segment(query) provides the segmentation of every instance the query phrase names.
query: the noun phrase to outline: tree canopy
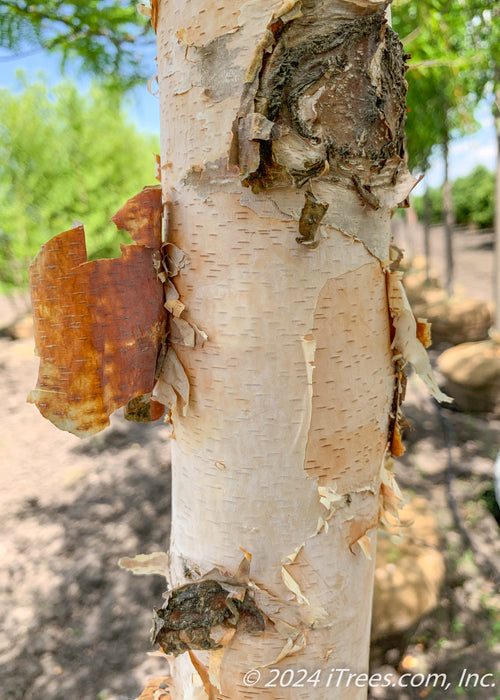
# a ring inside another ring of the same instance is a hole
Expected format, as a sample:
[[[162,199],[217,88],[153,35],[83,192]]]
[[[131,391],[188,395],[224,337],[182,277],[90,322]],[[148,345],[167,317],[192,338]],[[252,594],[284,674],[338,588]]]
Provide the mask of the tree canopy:
[[[156,137],[139,133],[135,127],[128,123],[122,108],[109,91],[97,86],[84,95],[73,83],[65,82],[50,90],[43,82],[28,83],[25,79],[19,94],[0,89],[0,209],[2,213],[0,224],[0,284],[4,291],[26,282],[29,262],[44,242],[53,235],[71,227],[75,218],[85,223],[90,257],[117,255],[120,237],[109,219],[127,199],[148,184],[154,184],[154,154],[160,148]],[[123,233],[121,240],[130,242],[129,236]]]
[[[473,104],[500,85],[500,8],[495,0],[393,0],[393,23],[412,58],[408,75],[408,149],[411,168],[424,172],[428,167],[431,150],[446,139],[473,126]],[[0,57],[0,62],[25,52],[43,49],[59,54],[63,65],[77,57],[82,69],[103,82],[125,88],[145,79],[151,73],[141,61],[144,50],[154,47],[154,37],[150,24],[139,14],[133,1],[125,0],[3,0],[0,6],[0,44],[9,54]]]
[[[425,173],[429,166],[429,160],[434,147],[445,144],[454,136],[472,131],[476,126],[473,114],[477,99],[471,77],[470,68],[473,59],[469,36],[469,25],[475,16],[474,11],[464,8],[464,0],[394,0],[393,24],[411,58],[407,75],[408,85],[408,107],[407,128],[408,148],[410,167]]]
[[[484,97],[493,94],[500,89],[500,6],[497,0],[469,0],[464,7],[467,13],[468,21],[466,21],[466,49],[471,57],[469,71],[474,84],[474,89],[478,98]]]
[[[456,179],[452,185],[452,197],[454,213],[457,225],[472,226],[479,228],[492,228],[494,218],[494,189],[495,175],[483,165],[478,165],[467,175]],[[433,187],[428,189],[428,194],[430,202],[430,224],[442,224],[442,211],[443,207],[441,187]],[[424,212],[424,206],[423,195],[413,198],[413,203],[418,215],[422,220]]]
[[[139,15],[135,3],[130,0],[24,0],[3,0],[0,4],[0,46],[8,51],[0,61],[42,49],[59,54],[63,66],[70,60],[78,59],[82,69],[102,81],[124,89],[148,77],[142,60],[144,50],[154,45],[154,35],[149,22]]]

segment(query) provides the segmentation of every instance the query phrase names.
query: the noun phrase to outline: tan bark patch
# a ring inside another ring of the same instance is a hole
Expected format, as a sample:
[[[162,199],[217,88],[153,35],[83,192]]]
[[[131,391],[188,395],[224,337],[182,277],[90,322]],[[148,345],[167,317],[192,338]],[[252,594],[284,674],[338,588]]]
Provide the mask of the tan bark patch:
[[[172,687],[172,681],[170,677],[161,677],[159,678],[153,678],[148,680],[146,688],[142,692],[140,696],[135,700],[170,700],[172,697],[171,693]]]
[[[402,438],[400,426],[398,422],[396,421],[391,441],[391,454],[395,457],[401,457],[405,452],[405,448],[402,442]]]
[[[214,700],[215,696],[216,690],[210,681],[209,672],[207,668],[190,649],[188,653],[190,659],[200,678],[207,696],[208,700]]]
[[[315,367],[313,374],[312,418],[306,452],[305,467],[308,475],[326,485],[337,481],[337,491],[343,493],[363,486],[377,475],[387,439],[387,431],[381,424],[386,418],[388,394],[379,387],[387,379],[382,373],[387,366],[387,357],[390,352],[389,324],[381,324],[376,311],[385,302],[384,291],[379,278],[383,274],[378,263],[374,262],[327,282],[321,291],[315,313],[313,335],[316,342]]]
[[[417,318],[417,337],[424,347],[424,348],[428,348],[432,345],[431,328],[431,324],[425,319]]]
[[[376,514],[372,517],[363,519],[353,519],[346,522],[347,530],[346,539],[348,547],[352,550],[353,546],[361,541],[365,537],[369,531],[377,527],[378,523],[378,518]]]
[[[158,249],[161,244],[161,237],[162,195],[160,186],[145,187],[145,188],[126,202],[111,219],[119,229],[127,231],[136,244]]]

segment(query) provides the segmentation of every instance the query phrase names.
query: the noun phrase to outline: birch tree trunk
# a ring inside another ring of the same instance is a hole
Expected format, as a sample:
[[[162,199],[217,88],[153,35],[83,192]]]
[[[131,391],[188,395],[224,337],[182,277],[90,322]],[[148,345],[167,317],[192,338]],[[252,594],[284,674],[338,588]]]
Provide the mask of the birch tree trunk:
[[[383,461],[396,428],[400,390],[395,353],[413,343],[415,324],[403,301],[398,274],[390,273],[390,211],[412,188],[404,156],[405,84],[403,48],[384,18],[388,3],[375,0],[247,0],[159,0],[157,24],[162,151],[161,168],[168,240],[184,251],[190,263],[175,279],[186,319],[208,334],[203,350],[173,343],[190,383],[190,400],[185,410],[174,408],[172,535],[170,549],[170,585],[179,586],[217,580],[225,593],[243,585],[251,605],[240,604],[236,631],[223,637],[220,650],[188,628],[180,633],[173,668],[176,698],[365,698],[366,679],[347,680],[340,668],[358,675],[367,672],[375,545],[381,505],[385,507],[396,489]],[[212,604],[200,592],[197,611]],[[397,323],[403,319],[408,326],[398,341]]]

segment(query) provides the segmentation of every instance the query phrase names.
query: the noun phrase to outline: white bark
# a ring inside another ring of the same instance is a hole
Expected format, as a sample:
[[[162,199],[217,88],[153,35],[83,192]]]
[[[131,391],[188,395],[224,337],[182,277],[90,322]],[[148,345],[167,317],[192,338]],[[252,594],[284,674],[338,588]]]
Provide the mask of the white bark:
[[[340,698],[348,700],[366,697],[366,687],[326,685],[331,669],[347,668],[354,674],[367,671],[374,554],[384,467],[395,384],[386,281],[389,247],[390,206],[403,199],[410,187],[403,168],[392,177],[373,178],[367,189],[362,161],[356,162],[357,185],[343,170],[336,180],[320,174],[303,187],[284,183],[256,194],[242,185],[237,167],[227,165],[234,119],[241,111],[243,89],[258,73],[263,54],[258,45],[272,49],[272,22],[303,22],[304,34],[329,32],[347,20],[368,16],[386,3],[355,0],[286,2],[225,0],[212,5],[203,0],[161,0],[157,31],[162,130],[162,181],[169,222],[168,239],[185,252],[191,264],[174,279],[188,319],[209,335],[203,349],[174,345],[190,383],[190,401],[185,412],[173,410],[173,500],[170,581],[173,586],[188,583],[215,568],[233,577],[242,558],[242,548],[252,554],[249,590],[267,620],[265,632],[257,636],[238,630],[225,650],[184,653],[172,663],[178,698]],[[306,189],[329,206],[315,234],[317,247],[297,243]],[[264,688],[271,677],[268,668],[322,670],[318,687]],[[287,134],[273,142],[274,160],[289,167],[293,158],[303,163],[315,148]],[[308,92],[301,109],[314,122],[323,92]],[[242,683],[245,672],[254,667],[262,672],[262,681],[249,689]],[[370,79],[379,86],[380,58],[376,51],[369,67]],[[261,139],[269,138],[271,126],[259,117],[252,122]],[[347,104],[345,130],[357,127]],[[301,30],[290,41],[300,42]]]

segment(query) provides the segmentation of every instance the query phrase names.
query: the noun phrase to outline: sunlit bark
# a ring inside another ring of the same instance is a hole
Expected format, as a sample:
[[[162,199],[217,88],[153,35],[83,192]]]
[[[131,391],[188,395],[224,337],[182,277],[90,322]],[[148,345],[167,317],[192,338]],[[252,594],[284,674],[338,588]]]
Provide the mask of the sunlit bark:
[[[265,630],[238,623],[219,650],[201,650],[195,645],[172,661],[176,698],[340,698],[347,700],[366,697],[366,684],[326,682],[331,669],[347,668],[355,674],[367,671],[375,544],[381,496],[391,494],[391,479],[384,467],[384,457],[395,426],[397,407],[393,337],[386,283],[390,261],[390,208],[405,198],[411,186],[404,159],[405,84],[403,49],[385,20],[386,3],[367,0],[239,1],[161,0],[158,9],[158,55],[162,140],[162,180],[169,240],[185,252],[191,264],[175,278],[186,319],[198,325],[209,337],[202,350],[174,345],[191,385],[187,411],[173,409],[173,499],[170,585],[192,584],[215,568],[217,581],[241,582],[242,549],[252,556],[244,585],[265,621]],[[317,686],[265,687],[271,668],[321,672]],[[246,688],[245,672],[258,668],[262,680]]]

